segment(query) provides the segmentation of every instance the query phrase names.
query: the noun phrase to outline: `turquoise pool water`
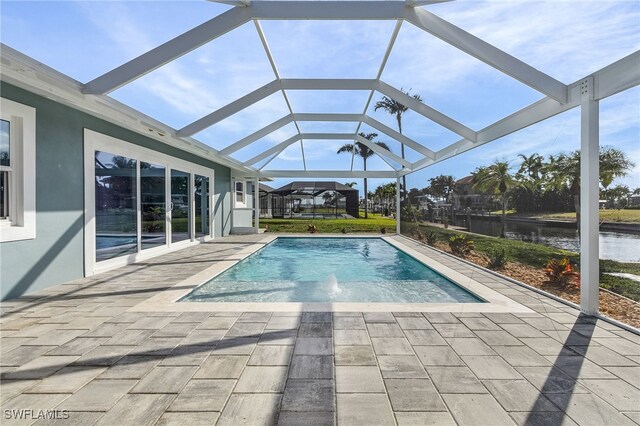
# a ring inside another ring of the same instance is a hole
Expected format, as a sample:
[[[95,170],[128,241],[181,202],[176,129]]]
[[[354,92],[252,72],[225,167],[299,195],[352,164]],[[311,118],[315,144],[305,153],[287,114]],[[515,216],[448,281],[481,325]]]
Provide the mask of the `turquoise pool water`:
[[[378,238],[287,238],[281,237],[196,289],[180,301],[193,302],[380,302],[391,303],[400,302],[423,303],[479,303],[480,299],[383,240]]]

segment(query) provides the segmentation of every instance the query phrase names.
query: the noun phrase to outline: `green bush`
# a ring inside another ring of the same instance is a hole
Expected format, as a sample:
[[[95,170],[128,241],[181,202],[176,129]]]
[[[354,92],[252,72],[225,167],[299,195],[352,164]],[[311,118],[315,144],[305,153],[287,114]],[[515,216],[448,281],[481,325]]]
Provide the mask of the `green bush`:
[[[506,250],[503,248],[499,248],[488,251],[487,255],[489,259],[488,267],[491,269],[503,269],[506,265],[508,259],[507,258]]]
[[[472,240],[467,239],[467,237],[463,235],[455,235],[449,239],[449,246],[453,254],[463,258],[470,254],[473,250],[475,248],[474,243]]]
[[[424,238],[426,243],[431,246],[434,246],[435,244],[438,240],[438,234],[434,232],[426,232],[428,233],[424,234]]]

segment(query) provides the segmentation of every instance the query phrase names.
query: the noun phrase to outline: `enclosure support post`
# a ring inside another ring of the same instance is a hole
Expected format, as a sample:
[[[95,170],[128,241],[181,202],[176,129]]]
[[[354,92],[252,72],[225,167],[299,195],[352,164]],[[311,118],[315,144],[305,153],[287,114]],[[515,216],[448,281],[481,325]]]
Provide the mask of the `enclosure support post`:
[[[259,217],[260,211],[259,188],[259,180],[257,177],[254,182],[254,195],[253,199],[254,203],[254,216],[255,232],[259,234]]]
[[[396,180],[396,232],[397,234],[401,234],[400,212],[401,212],[400,204],[400,191],[401,179],[399,176]]]
[[[588,77],[581,82],[581,136],[580,167],[580,299],[581,312],[591,315],[598,314],[599,296],[599,103],[594,98],[593,77]]]

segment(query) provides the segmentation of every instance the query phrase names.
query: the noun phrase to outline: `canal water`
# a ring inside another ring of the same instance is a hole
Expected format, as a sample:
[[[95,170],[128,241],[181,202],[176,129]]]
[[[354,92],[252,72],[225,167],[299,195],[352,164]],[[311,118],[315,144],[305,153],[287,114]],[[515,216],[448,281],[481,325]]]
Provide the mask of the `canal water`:
[[[528,242],[537,243],[572,251],[579,252],[579,237],[577,229],[507,221],[505,230],[506,238]],[[608,231],[600,231],[599,238],[600,258],[626,262],[640,262],[640,234]],[[485,220],[471,217],[470,232],[493,236],[500,236],[502,225],[500,221]],[[461,219],[455,225],[462,226],[467,226]]]

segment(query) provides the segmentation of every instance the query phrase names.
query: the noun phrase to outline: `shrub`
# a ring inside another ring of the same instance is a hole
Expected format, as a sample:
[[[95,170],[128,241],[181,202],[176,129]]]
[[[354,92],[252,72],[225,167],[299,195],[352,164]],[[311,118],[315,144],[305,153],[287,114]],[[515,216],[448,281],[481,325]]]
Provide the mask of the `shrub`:
[[[475,247],[473,241],[468,239],[463,235],[455,235],[449,239],[449,246],[453,254],[460,257],[465,257],[470,254]]]
[[[506,265],[507,261],[507,257],[506,252],[504,248],[499,248],[491,250],[487,253],[489,260],[488,268],[492,269],[503,269]]]
[[[545,266],[545,271],[550,283],[560,285],[567,285],[572,280],[578,282],[579,275],[567,257],[560,260],[556,259],[550,259]]]
[[[420,211],[418,207],[415,207],[410,204],[405,204],[401,209],[401,220],[406,221],[413,221],[417,220],[418,214],[419,216]]]
[[[347,232],[347,229],[344,227],[341,228],[341,233],[344,234],[348,233]]]
[[[382,234],[386,234],[387,230],[386,231],[386,227],[382,227],[380,230],[381,235]]]
[[[427,244],[433,247],[438,240],[438,236],[437,233],[433,232],[428,232],[424,235],[424,239]]]

